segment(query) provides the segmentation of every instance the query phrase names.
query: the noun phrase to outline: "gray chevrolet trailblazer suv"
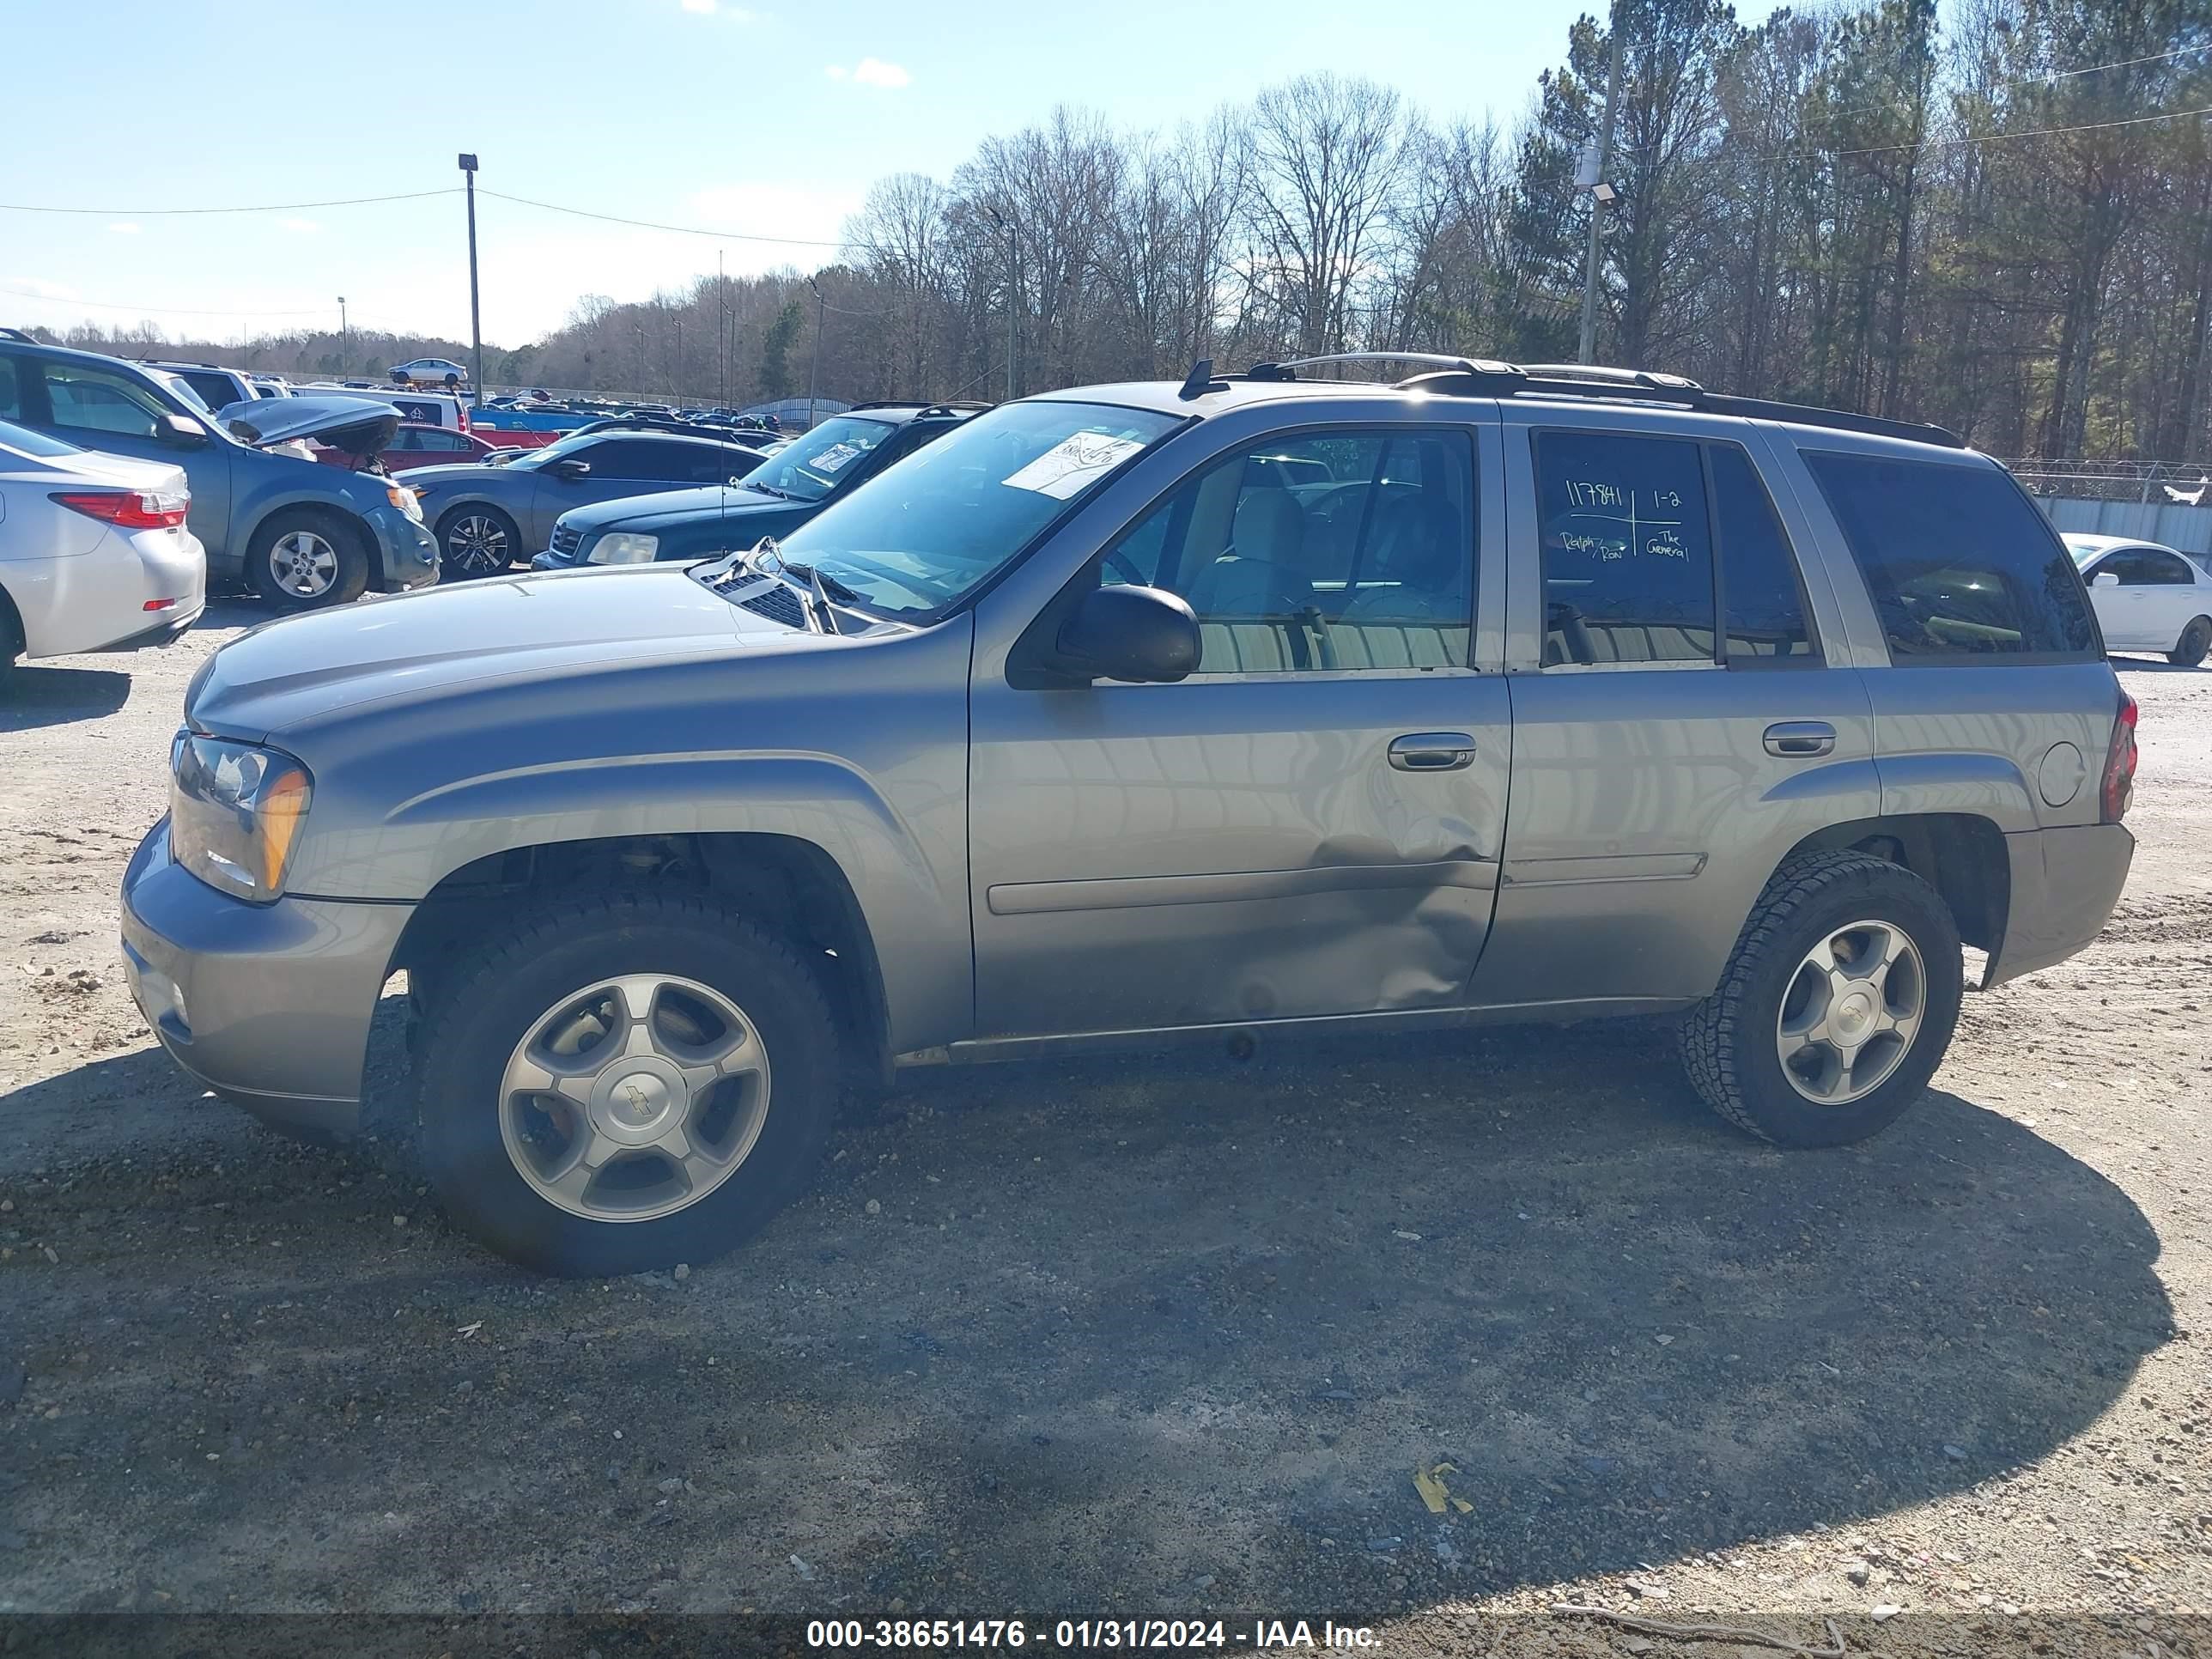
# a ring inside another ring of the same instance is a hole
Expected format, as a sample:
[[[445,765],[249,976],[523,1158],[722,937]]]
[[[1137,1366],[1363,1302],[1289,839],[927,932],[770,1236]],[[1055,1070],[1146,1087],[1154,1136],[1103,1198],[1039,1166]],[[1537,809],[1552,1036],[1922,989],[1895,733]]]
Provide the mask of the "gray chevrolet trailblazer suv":
[[[1951,1040],[1971,945],[1985,988],[2066,958],[2096,935],[2128,873],[2134,726],[2071,559],[2007,471],[1937,429],[1716,395],[1672,376],[1440,359],[1396,384],[1306,378],[1329,360],[1037,396],[967,420],[774,544],[706,562],[510,577],[277,623],[228,644],[195,679],[173,750],[172,808],[133,857],[123,889],[123,942],[139,1005],[173,1057],[221,1093],[269,1117],[342,1133],[356,1127],[370,1016],[395,969],[409,974],[422,1152],[450,1212],[492,1248],[541,1269],[593,1273],[704,1259],[757,1229],[810,1178],[844,1083],[910,1066],[1323,1026],[1382,1032],[1503,1020],[1677,1014],[1691,1081],[1731,1123],[1784,1146],[1831,1146],[1879,1131],[1919,1095]]]

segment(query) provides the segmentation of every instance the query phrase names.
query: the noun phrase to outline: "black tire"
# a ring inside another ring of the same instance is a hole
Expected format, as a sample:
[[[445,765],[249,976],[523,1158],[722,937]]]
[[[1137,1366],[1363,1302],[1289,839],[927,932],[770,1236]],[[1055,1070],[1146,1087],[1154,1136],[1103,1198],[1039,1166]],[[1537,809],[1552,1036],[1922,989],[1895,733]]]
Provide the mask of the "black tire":
[[[2212,652],[2212,619],[2198,616],[2185,627],[2174,648],[2166,653],[2169,662],[2178,666],[2194,667],[2201,665]]]
[[[1908,870],[1867,854],[1842,851],[1811,854],[1788,861],[1768,882],[1740,936],[1717,990],[1689,1014],[1680,1030],[1680,1052],[1691,1082],[1708,1104],[1736,1127],[1779,1146],[1799,1148],[1840,1146],[1863,1139],[1887,1127],[1922,1094],[1952,1039],[1963,988],[1963,963],[1955,920],[1938,892]],[[1784,1000],[1806,955],[1827,934],[1862,920],[1894,924],[1912,941],[1924,969],[1923,1009],[1919,1025],[1896,1069],[1879,1087],[1850,1103],[1822,1104],[1801,1093],[1785,1071],[1775,1037]]]
[[[809,1182],[836,1117],[839,1093],[834,1022],[816,976],[802,958],[767,931],[693,896],[620,892],[599,897],[549,900],[526,912],[437,978],[436,1006],[416,1048],[416,1103],[424,1163],[447,1210],[462,1228],[501,1255],[541,1272],[567,1276],[617,1274],[703,1261],[726,1253],[762,1226]],[[651,1220],[605,1221],[570,1213],[538,1193],[520,1173],[501,1135],[499,1096],[507,1062],[533,1023],[581,988],[620,974],[675,975],[716,990],[741,1006],[767,1054],[773,1082],[758,1136],[733,1171],[688,1206]]]
[[[448,374],[444,378],[444,385],[449,388],[457,388],[461,383],[461,377],[455,374]]]
[[[246,575],[253,590],[270,605],[287,610],[305,610],[350,603],[366,592],[371,563],[362,528],[335,512],[313,507],[285,508],[269,515],[256,529],[248,544]],[[312,592],[300,591],[298,575],[288,581],[288,574],[302,568],[291,556],[304,545],[289,538],[310,538],[304,557],[312,564],[319,563],[325,549],[331,566],[328,584]],[[287,571],[276,568],[280,556],[287,562]]]
[[[455,581],[496,576],[512,567],[520,550],[520,532],[513,518],[502,510],[481,503],[463,503],[441,516],[435,530],[442,580]]]
[[[26,648],[24,631],[13,604],[4,589],[0,589],[0,685],[4,685],[12,675],[18,659]]]

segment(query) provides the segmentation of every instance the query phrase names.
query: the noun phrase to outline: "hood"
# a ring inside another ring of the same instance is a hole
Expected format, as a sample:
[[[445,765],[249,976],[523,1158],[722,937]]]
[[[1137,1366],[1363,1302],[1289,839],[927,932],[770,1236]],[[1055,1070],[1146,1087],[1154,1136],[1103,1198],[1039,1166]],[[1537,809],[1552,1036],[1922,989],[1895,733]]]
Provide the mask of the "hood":
[[[315,725],[340,712],[373,702],[423,702],[471,695],[491,684],[569,683],[591,674],[740,652],[835,648],[853,642],[786,625],[731,603],[672,565],[506,578],[428,589],[279,619],[257,627],[218,650],[187,696],[187,719],[217,734],[258,740]]]
[[[684,523],[726,516],[746,516],[792,509],[810,510],[817,504],[799,502],[743,486],[707,486],[627,497],[573,507],[561,516],[572,526],[588,534],[617,526],[629,530],[647,530],[673,523]]]
[[[278,399],[254,399],[228,405],[216,416],[228,433],[248,446],[262,447],[292,440],[318,440],[355,453],[374,453],[387,447],[400,422],[398,413],[390,405],[367,399],[339,397],[295,397]]]

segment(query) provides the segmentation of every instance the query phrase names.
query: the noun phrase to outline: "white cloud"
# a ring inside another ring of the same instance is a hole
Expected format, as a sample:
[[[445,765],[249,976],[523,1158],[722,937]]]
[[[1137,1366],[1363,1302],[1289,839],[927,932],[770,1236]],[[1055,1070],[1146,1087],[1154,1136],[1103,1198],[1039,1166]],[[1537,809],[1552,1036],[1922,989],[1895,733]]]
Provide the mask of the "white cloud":
[[[833,80],[888,89],[902,88],[910,85],[912,78],[908,71],[898,64],[871,57],[864,58],[857,64],[849,69],[839,64],[826,65],[825,74]]]
[[[305,234],[318,233],[321,228],[318,222],[301,217],[285,217],[279,221],[280,227],[289,232]]]
[[[5,279],[6,286],[50,300],[70,300],[76,298],[78,292],[76,289],[33,276],[10,276]]]
[[[720,0],[678,0],[684,12],[703,16],[715,16],[734,23],[747,24],[758,21],[759,15],[743,7],[723,4]]]
[[[112,233],[121,234],[134,235],[140,234],[141,227],[136,223],[125,222],[115,222],[109,224],[108,228]]]
[[[716,0],[681,0],[682,9],[688,12],[701,15],[713,15],[717,9]]]

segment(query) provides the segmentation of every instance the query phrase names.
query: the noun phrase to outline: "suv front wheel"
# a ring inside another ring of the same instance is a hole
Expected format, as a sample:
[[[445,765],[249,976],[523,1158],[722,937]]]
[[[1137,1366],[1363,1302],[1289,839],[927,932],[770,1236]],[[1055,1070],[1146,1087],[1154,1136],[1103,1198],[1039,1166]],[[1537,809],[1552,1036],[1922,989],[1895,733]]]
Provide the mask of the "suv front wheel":
[[[453,1218],[491,1249],[538,1271],[575,1275],[629,1273],[718,1257],[766,1223],[811,1177],[835,1119],[837,1090],[832,1020],[817,979],[799,957],[768,932],[695,897],[641,893],[548,902],[511,924],[438,981],[437,1003],[414,1054],[423,1155],[434,1184]]]
[[[1745,926],[1717,989],[1685,1020],[1680,1046],[1689,1078],[1705,1101],[1737,1127],[1784,1146],[1815,1147],[1856,1142],[1884,1128],[1921,1094],[1948,1047],[1964,986],[1960,941],[1949,908],[1932,887],[1901,866],[1860,852],[1813,854],[1786,863],[1769,882]]]

